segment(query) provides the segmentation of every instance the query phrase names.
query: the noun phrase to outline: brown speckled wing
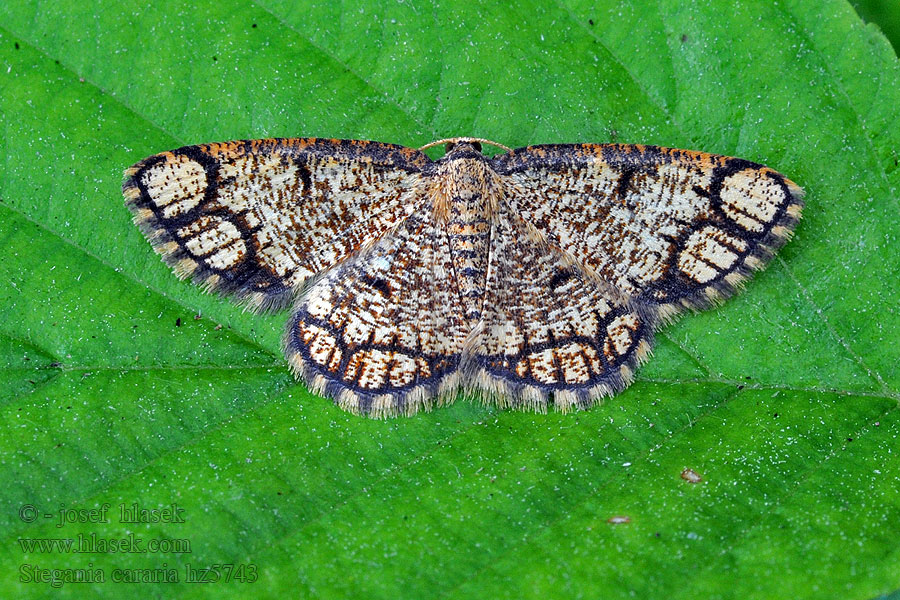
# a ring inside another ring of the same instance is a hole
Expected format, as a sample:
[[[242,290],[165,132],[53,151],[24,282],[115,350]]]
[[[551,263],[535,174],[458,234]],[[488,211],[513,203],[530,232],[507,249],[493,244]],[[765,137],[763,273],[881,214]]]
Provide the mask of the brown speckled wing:
[[[286,328],[283,345],[292,369],[306,381],[312,391],[333,398],[339,406],[354,413],[377,417],[410,414],[453,399],[453,393],[459,384],[458,366],[464,341],[470,329],[455,281],[451,278],[453,258],[446,231],[432,219],[432,201],[426,200],[415,213],[368,250],[331,270],[300,297]]]
[[[491,165],[507,182],[506,202],[512,212],[523,215],[544,240],[594,280],[611,285],[623,298],[651,306],[662,320],[687,308],[703,308],[730,295],[752,271],[761,268],[790,236],[801,214],[803,190],[784,176],[764,166],[741,159],[690,151],[638,145],[582,145],[529,146],[494,158]]]
[[[422,198],[411,192],[419,186],[422,168],[432,161],[415,149],[374,142],[305,138],[301,139],[268,139],[189,146],[148,157],[127,170],[123,191],[135,219],[154,247],[181,277],[189,277],[207,289],[235,296],[253,309],[282,308],[308,279],[372,244],[411,213]]]
[[[525,220],[501,207],[492,232],[491,260],[484,299],[482,321],[467,345],[462,368],[470,380],[501,406],[546,411],[551,401],[556,409],[587,408],[603,397],[617,393],[631,382],[633,370],[650,352],[655,324],[655,312],[620,302],[561,255],[530,233]]]

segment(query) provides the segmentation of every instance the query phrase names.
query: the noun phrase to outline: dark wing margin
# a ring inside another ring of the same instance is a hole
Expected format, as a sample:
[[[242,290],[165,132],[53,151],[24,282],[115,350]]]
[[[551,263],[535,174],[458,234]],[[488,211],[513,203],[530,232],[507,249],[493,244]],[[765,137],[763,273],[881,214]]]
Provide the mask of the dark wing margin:
[[[733,294],[754,271],[762,268],[791,236],[802,214],[803,190],[785,176],[765,166],[738,158],[652,146],[583,144],[531,146],[492,158],[492,166],[511,182],[506,201],[513,213],[528,215],[531,224],[551,247],[555,247],[590,277],[613,286],[626,298],[655,307],[659,319],[668,319],[687,308],[703,309]]]
[[[375,142],[310,138],[251,140],[188,146],[142,159],[126,171],[122,190],[136,223],[160,255],[181,278],[189,277],[207,290],[234,296],[253,310],[282,309],[307,280],[378,240],[412,212],[420,173],[431,160],[418,150]]]

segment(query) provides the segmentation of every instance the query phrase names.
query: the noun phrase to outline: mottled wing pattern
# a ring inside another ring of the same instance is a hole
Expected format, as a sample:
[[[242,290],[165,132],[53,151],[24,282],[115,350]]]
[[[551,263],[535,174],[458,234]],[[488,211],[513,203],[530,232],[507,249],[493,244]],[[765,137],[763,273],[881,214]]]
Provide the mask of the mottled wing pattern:
[[[545,410],[552,402],[558,409],[583,408],[628,386],[636,366],[648,356],[656,327],[685,308],[702,308],[727,296],[789,238],[802,211],[802,190],[782,175],[757,163],[716,155],[639,145],[532,146],[485,160],[474,138],[447,139],[447,156],[433,164],[421,151],[373,142],[308,138],[257,140],[185,147],[150,157],[128,169],[123,190],[136,221],[175,272],[219,292],[233,294],[255,309],[278,308],[297,298],[283,338],[289,365],[317,393],[332,397],[344,409],[371,416],[411,414],[449,400],[459,387],[475,388],[500,405]]]
[[[283,308],[306,280],[374,242],[416,208],[411,193],[418,186],[421,168],[431,160],[415,149],[373,142],[307,138],[303,139],[270,139],[189,146],[148,157],[127,170],[123,191],[136,220],[155,248],[181,277],[190,277],[208,289],[235,296],[255,309]]]
[[[312,391],[334,398],[340,407],[355,413],[373,416],[389,416],[414,413],[450,398],[459,383],[458,367],[463,343],[472,324],[465,321],[464,312],[455,284],[450,278],[452,257],[446,234],[432,219],[432,204],[427,199],[414,214],[367,251],[335,268],[300,297],[285,332],[284,346],[291,367],[307,381]]]
[[[544,239],[595,280],[611,284],[622,296],[654,306],[660,319],[670,317],[686,307],[702,308],[730,295],[750,273],[764,265],[791,234],[801,212],[803,190],[782,175],[762,165],[740,159],[697,152],[638,145],[583,145],[532,146],[496,157],[492,163],[497,172],[507,177],[509,188],[505,201],[513,212],[524,215]]]
[[[564,411],[574,407],[587,408],[599,398],[619,391],[631,382],[633,369],[650,353],[656,313],[618,302],[560,254],[532,235],[522,219],[501,206],[492,235],[492,250],[481,324],[468,343],[464,367],[476,385],[501,405],[545,411],[551,398],[556,408]]]

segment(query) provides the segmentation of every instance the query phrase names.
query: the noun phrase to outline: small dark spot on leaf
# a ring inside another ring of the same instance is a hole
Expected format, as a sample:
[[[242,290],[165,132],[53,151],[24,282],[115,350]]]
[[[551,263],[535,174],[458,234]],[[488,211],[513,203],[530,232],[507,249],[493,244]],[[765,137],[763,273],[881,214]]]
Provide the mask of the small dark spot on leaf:
[[[853,438],[848,437],[847,440],[847,442],[853,442]]]
[[[19,50],[20,48],[20,46],[18,42],[15,42],[14,45],[16,50]]]
[[[58,368],[62,366],[62,363],[57,361],[53,361],[55,362],[51,362],[49,366],[52,368]]]
[[[253,23],[252,26],[252,28],[257,28],[257,24],[255,23]]]
[[[779,417],[779,412],[778,414],[777,412],[773,414],[774,419]]]
[[[72,406],[71,408],[71,405],[67,406],[66,407],[67,410],[71,410]]]
[[[738,386],[737,387],[737,388],[739,391],[744,389],[745,386],[744,385],[740,385]]]
[[[217,56],[214,55],[212,58],[212,59],[215,63],[217,60]]]
[[[659,538],[661,537],[661,533],[659,532],[655,532],[655,537]]]
[[[682,34],[681,38],[681,42],[684,43],[686,42],[688,38],[687,34]]]
[[[176,324],[175,322],[176,327],[180,327],[182,323],[180,317],[176,319]]]
[[[201,320],[202,316],[200,314],[196,314],[195,316],[194,314],[194,320]]]
[[[692,469],[686,468],[680,474],[681,478],[685,480],[690,483],[699,483],[703,481],[702,477],[698,473]]]
[[[594,24],[594,23],[593,19],[589,19],[589,21],[588,19],[589,25],[593,26]]]

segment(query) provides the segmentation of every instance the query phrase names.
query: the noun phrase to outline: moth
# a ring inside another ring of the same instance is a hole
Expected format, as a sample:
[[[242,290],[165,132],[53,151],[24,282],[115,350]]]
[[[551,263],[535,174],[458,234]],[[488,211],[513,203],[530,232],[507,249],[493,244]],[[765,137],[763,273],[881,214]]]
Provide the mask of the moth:
[[[332,398],[342,409],[374,417],[408,415],[452,401],[461,389],[504,407],[542,411],[584,409],[630,385],[635,368],[649,356],[655,330],[687,309],[704,309],[730,296],[789,239],[801,215],[803,190],[776,170],[743,159],[653,146],[613,144],[538,145],[514,149],[475,137],[443,139],[417,149],[379,142],[312,138],[251,140],[189,146],[148,157],[126,170],[123,192],[135,222],[178,275],[260,311],[291,309],[282,343],[290,367],[315,393]],[[423,150],[443,143],[444,157],[432,161]],[[504,152],[487,158],[481,144],[497,146]]]

